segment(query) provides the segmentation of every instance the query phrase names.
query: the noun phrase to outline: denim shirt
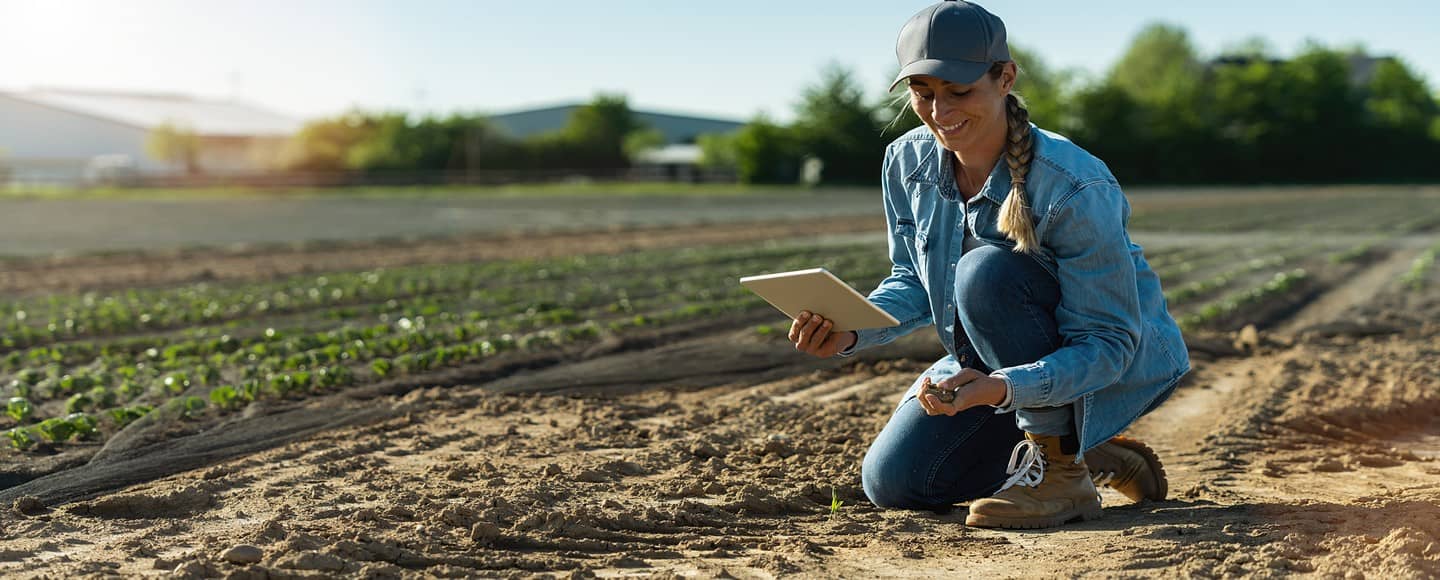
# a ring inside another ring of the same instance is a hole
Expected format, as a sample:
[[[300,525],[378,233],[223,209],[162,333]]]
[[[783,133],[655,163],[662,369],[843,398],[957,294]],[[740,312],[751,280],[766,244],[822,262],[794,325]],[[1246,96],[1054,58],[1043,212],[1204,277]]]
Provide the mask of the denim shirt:
[[[1062,136],[1032,126],[1033,158],[1025,185],[1039,246],[1030,256],[1057,280],[1062,296],[1054,314],[1063,346],[1037,361],[995,370],[1011,386],[1011,408],[1051,407],[1074,404],[1076,426],[1084,451],[1106,441],[1163,401],[1191,366],[1179,327],[1169,313],[1158,278],[1125,230],[1131,209],[1119,185],[1104,163]],[[956,336],[955,268],[966,232],[982,243],[1012,249],[1016,245],[998,230],[999,208],[1010,192],[1010,176],[1003,158],[996,164],[979,193],[968,205],[962,201],[954,179],[954,155],[940,146],[927,127],[921,126],[891,142],[884,157],[882,189],[892,270],[868,298],[901,322],[897,327],[857,330],[857,343],[838,356],[847,356],[868,347],[887,343],[934,322],[940,340],[951,356],[957,356]]]

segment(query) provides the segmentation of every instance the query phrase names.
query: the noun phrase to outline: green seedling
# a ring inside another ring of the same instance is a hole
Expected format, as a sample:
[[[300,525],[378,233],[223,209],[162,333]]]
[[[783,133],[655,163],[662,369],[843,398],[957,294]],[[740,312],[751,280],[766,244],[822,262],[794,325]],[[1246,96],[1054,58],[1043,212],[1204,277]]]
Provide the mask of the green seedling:
[[[92,406],[93,401],[88,395],[82,393],[71,396],[66,402],[65,409],[66,414],[80,412]]]
[[[9,440],[12,447],[18,450],[26,450],[35,446],[38,442],[31,433],[29,429],[17,427],[6,431],[6,435]]]
[[[22,397],[13,397],[8,400],[6,410],[7,414],[18,423],[22,423],[33,414],[33,407],[29,401]]]
[[[141,418],[152,410],[151,407],[144,405],[136,405],[129,407],[120,407],[109,409],[108,413],[118,428],[122,428],[137,419]]]
[[[377,377],[385,377],[389,375],[393,367],[391,360],[382,358],[372,361],[371,367]]]
[[[832,501],[830,505],[830,514],[833,519],[838,513],[843,505],[843,501],[839,500],[835,488],[832,487]]]
[[[232,386],[225,385],[212,389],[209,394],[209,398],[212,403],[221,408],[227,409],[237,405],[240,401],[239,394]]]
[[[71,413],[65,417],[65,421],[69,422],[76,435],[82,438],[88,437],[96,433],[98,422],[93,416],[85,413]]]
[[[36,426],[42,436],[52,442],[62,442],[68,440],[77,433],[74,427],[68,420],[60,418],[52,418],[41,422]]]

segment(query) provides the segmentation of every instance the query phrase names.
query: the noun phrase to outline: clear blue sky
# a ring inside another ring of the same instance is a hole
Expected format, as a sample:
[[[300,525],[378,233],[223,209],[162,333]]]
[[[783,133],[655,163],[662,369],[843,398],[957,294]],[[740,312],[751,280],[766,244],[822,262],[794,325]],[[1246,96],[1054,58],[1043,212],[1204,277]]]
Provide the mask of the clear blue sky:
[[[894,66],[894,39],[905,19],[931,2],[924,0],[784,0],[543,2],[523,0],[248,0],[0,0],[0,90],[21,90],[38,86],[178,92],[208,96],[236,96],[300,117],[334,114],[350,106],[423,112],[497,112],[588,99],[598,91],[624,92],[634,107],[705,114],[744,119],[762,111],[782,120],[790,117],[796,97],[828,61],[849,66],[880,95]],[[1102,75],[1143,25],[1158,20],[1183,26],[1204,56],[1251,37],[1264,37],[1281,56],[1292,54],[1309,38],[1330,46],[1362,44],[1373,53],[1399,56],[1427,79],[1433,90],[1440,86],[1440,44],[1433,35],[1440,20],[1440,2],[1412,0],[1362,2],[1300,1],[992,0],[981,3],[1006,21],[1012,43],[1034,50],[1048,64]]]

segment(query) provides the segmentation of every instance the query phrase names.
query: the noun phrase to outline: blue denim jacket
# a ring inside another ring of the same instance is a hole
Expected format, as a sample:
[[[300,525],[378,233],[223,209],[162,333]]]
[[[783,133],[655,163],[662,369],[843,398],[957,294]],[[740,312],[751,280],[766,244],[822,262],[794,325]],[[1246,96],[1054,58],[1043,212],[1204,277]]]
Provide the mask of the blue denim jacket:
[[[1033,160],[1025,185],[1040,247],[1032,256],[1057,280],[1062,295],[1054,317],[1064,346],[1036,362],[995,370],[1011,384],[1013,408],[1051,407],[1074,403],[1076,428],[1084,451],[1107,440],[1163,401],[1190,367],[1180,329],[1169,313],[1158,278],[1126,231],[1130,208],[1118,184],[1104,163],[1062,136],[1033,127]],[[839,356],[890,341],[936,321],[939,339],[951,355],[956,357],[954,276],[965,230],[982,243],[1013,249],[1015,244],[998,231],[999,208],[1011,189],[1008,168],[1001,158],[974,201],[962,202],[953,174],[954,155],[941,147],[927,127],[917,127],[888,145],[883,165],[883,200],[887,218],[892,272],[868,297],[902,323],[898,327],[857,330],[858,342]]]

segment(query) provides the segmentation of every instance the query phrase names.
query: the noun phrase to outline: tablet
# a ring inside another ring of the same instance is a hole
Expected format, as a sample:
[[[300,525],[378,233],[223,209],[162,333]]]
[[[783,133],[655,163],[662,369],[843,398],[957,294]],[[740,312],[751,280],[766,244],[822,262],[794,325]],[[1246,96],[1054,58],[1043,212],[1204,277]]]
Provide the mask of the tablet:
[[[802,310],[816,313],[833,322],[832,332],[840,332],[860,329],[899,326],[899,321],[867,299],[840,279],[823,268],[810,269],[744,277],[739,280],[741,284],[764,299],[792,319],[796,319]]]

